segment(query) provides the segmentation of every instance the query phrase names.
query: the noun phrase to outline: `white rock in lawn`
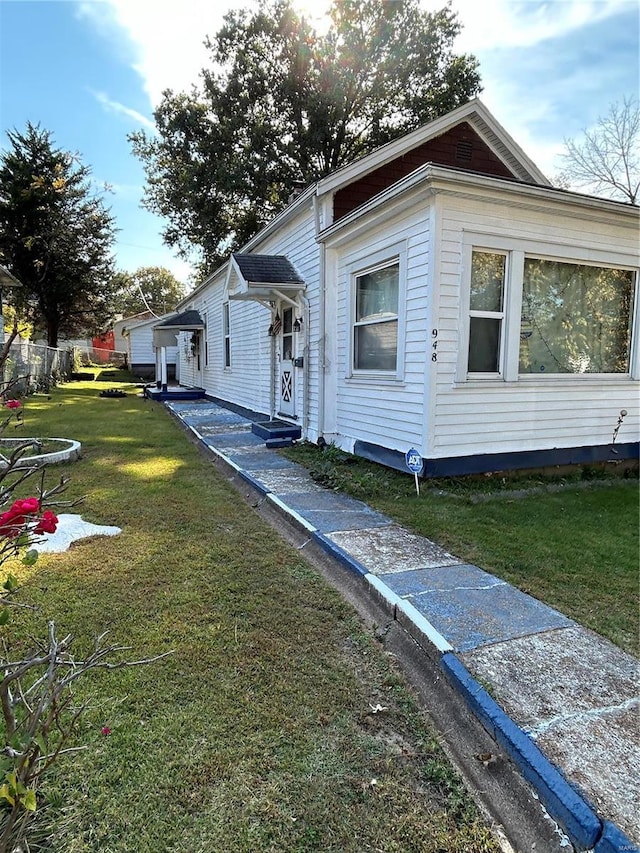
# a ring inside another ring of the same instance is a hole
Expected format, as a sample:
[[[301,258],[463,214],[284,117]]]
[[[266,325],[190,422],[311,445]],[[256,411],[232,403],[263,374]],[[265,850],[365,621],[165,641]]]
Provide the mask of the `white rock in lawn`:
[[[80,515],[64,513],[58,515],[58,526],[55,533],[40,535],[32,547],[39,552],[62,552],[67,550],[73,542],[80,539],[98,535],[113,536],[122,532],[120,527],[113,526],[97,525],[84,521]]]

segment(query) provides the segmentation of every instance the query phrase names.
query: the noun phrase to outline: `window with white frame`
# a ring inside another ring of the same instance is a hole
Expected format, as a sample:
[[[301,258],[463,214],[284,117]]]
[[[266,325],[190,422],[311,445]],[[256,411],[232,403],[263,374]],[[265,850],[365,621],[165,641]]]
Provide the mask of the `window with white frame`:
[[[230,328],[230,309],[229,302],[225,302],[222,307],[223,309],[223,341],[224,363],[224,368],[231,368],[231,351]]]
[[[637,272],[629,268],[548,257],[519,248],[500,248],[497,237],[488,247],[472,246],[468,251],[468,320],[466,325],[465,362],[459,365],[468,378],[504,378],[513,381],[530,375],[627,374],[631,371],[632,349],[632,323]]]
[[[502,344],[504,328],[505,280],[506,282],[507,256],[503,253],[473,251],[471,264],[468,371],[472,373],[499,375],[502,371]]]
[[[359,272],[353,276],[354,298],[353,349],[353,371],[396,372],[398,363],[398,318],[400,265],[397,261]]]

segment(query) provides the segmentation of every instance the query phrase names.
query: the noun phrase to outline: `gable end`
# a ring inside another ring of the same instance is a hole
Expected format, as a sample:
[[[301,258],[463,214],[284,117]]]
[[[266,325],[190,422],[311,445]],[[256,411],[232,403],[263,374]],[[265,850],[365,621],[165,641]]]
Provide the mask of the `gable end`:
[[[394,184],[428,162],[517,181],[521,178],[515,171],[511,171],[491,150],[467,121],[460,123],[450,130],[418,146],[400,157],[374,170],[336,192],[334,199],[334,211],[333,222],[337,221],[371,198]]]

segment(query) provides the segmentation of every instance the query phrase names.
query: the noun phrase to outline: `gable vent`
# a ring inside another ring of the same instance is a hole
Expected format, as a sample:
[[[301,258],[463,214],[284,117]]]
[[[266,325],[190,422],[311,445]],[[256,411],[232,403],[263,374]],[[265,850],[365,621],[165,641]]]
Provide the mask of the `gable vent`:
[[[459,141],[456,146],[456,159],[462,162],[470,162],[472,158],[472,143],[467,141]]]

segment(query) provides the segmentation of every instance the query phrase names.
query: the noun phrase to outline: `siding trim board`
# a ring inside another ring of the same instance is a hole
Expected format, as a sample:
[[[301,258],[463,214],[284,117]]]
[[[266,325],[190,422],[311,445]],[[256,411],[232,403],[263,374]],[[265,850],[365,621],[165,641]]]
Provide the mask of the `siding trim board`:
[[[427,479],[443,477],[461,476],[508,471],[607,463],[630,462],[639,462],[640,442],[616,444],[615,450],[611,444],[603,445],[501,453],[439,458],[425,458],[422,477]],[[404,452],[387,448],[357,439],[354,444],[353,454],[408,474]]]

